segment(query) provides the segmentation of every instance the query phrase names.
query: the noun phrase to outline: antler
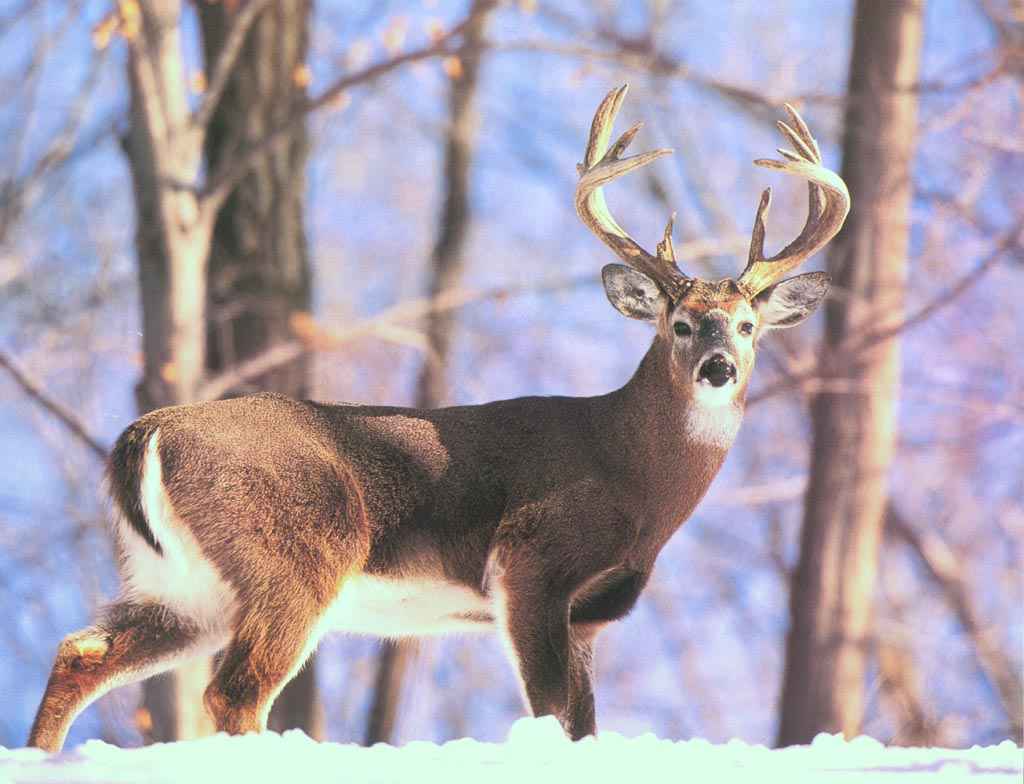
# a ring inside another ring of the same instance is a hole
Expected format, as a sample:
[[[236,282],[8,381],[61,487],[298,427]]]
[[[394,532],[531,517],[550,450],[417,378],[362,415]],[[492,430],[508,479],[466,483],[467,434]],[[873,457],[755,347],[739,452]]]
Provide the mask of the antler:
[[[608,146],[614,121],[627,93],[628,84],[610,91],[597,109],[593,120],[583,163],[577,165],[580,177],[575,194],[575,204],[578,215],[591,231],[609,247],[628,265],[648,275],[669,296],[675,300],[687,287],[689,279],[676,265],[671,236],[674,214],[669,218],[662,241],[658,243],[655,256],[643,248],[623,229],[616,223],[607,207],[601,187],[613,180],[658,158],[671,153],[672,149],[659,149],[624,158],[620,157],[643,124],[637,123],[621,135],[609,150]]]
[[[776,124],[793,145],[797,152],[781,149],[777,151],[787,160],[757,159],[754,164],[801,176],[809,181],[809,205],[807,221],[797,238],[769,260],[764,257],[765,219],[771,203],[771,188],[765,189],[762,194],[755,218],[747,266],[736,282],[745,295],[751,299],[823,247],[840,230],[850,209],[850,196],[847,188],[840,176],[822,165],[820,150],[807,125],[793,107],[786,103],[785,107],[795,128],[781,121]]]

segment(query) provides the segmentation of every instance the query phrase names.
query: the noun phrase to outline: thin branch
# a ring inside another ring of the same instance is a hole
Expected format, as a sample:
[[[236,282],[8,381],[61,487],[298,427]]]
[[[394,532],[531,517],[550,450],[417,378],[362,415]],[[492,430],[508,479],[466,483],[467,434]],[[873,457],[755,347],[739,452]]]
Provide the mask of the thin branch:
[[[231,390],[282,366],[286,365],[310,352],[310,347],[301,340],[292,340],[279,343],[254,357],[235,365],[229,370],[203,382],[197,393],[197,400],[213,400],[221,397]]]
[[[841,352],[852,358],[883,341],[888,340],[915,327],[939,311],[950,306],[975,285],[1010,251],[1019,251],[1020,240],[1019,236],[1024,227],[1024,222],[1020,222],[1002,236],[987,256],[959,279],[950,287],[895,325],[881,330],[875,330],[851,336],[849,340],[831,349],[835,353]],[[747,407],[775,396],[793,387],[815,380],[819,374],[818,367],[792,372],[788,377],[749,397],[747,401]]]
[[[519,286],[499,286],[487,289],[450,289],[433,298],[420,298],[399,303],[371,317],[358,321],[339,331],[328,331],[315,324],[303,326],[297,339],[282,342],[224,373],[206,380],[201,386],[197,399],[215,399],[230,390],[294,360],[306,352],[317,350],[339,350],[355,339],[371,336],[394,341],[393,329],[396,324],[488,301],[501,301],[517,296],[569,290],[598,283],[597,275],[586,274],[568,278],[556,278]],[[720,255],[737,242],[746,243],[746,238],[738,237],[722,241],[698,240],[677,246],[677,251],[685,254],[688,259]]]
[[[391,59],[374,64],[340,78],[314,98],[308,99],[291,114],[288,120],[269,131],[264,137],[247,147],[236,160],[225,158],[225,167],[214,173],[198,196],[203,210],[215,212],[219,205],[245,176],[253,165],[271,148],[289,135],[294,128],[309,114],[329,104],[349,89],[369,83],[407,64],[455,52],[451,44],[463,31],[472,19],[467,17],[449,31],[426,46],[406,52]]]
[[[106,460],[108,450],[73,414],[43,391],[42,386],[25,374],[12,360],[6,353],[0,351],[0,366],[6,370],[26,395],[58,419],[78,441],[88,448],[93,454],[101,460]]]
[[[191,120],[194,128],[205,129],[216,110],[244,44],[246,38],[256,19],[268,4],[270,0],[249,0],[237,14],[235,20],[222,48],[206,90]]]
[[[398,323],[413,321],[431,314],[449,311],[472,304],[488,301],[501,301],[514,296],[547,291],[570,290],[577,287],[596,283],[595,276],[587,275],[574,278],[561,278],[523,286],[501,286],[483,290],[461,289],[450,289],[433,298],[423,298],[402,302],[368,318],[358,321],[339,331],[329,331],[312,322],[295,329],[298,339],[282,342],[225,373],[209,379],[201,386],[199,399],[211,399],[295,359],[306,352],[314,350],[337,350],[357,339],[370,336],[394,340],[393,330]]]
[[[972,642],[982,671],[997,692],[1015,738],[1019,741],[1024,730],[1021,711],[1022,701],[1022,684],[1017,670],[1004,653],[992,641],[986,632],[964,581],[958,557],[941,538],[933,534],[922,534],[904,517],[891,500],[886,507],[886,529],[910,547],[924,566],[929,576],[939,587],[961,626]]]
[[[989,255],[942,293],[897,324],[885,329],[869,332],[861,337],[853,348],[856,352],[862,348],[888,339],[912,328],[953,303],[981,280],[987,272],[991,270],[1007,251],[1014,249],[1020,251],[1021,239],[1019,235],[1024,231],[1024,219],[1006,232]]]

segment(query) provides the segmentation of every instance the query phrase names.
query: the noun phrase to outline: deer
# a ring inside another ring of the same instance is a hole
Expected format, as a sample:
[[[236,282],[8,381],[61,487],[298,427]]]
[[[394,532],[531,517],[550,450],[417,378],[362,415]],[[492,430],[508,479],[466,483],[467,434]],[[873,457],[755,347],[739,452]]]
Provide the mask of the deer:
[[[808,319],[829,292],[829,276],[816,271],[783,278],[837,235],[851,206],[841,177],[823,166],[819,146],[795,108],[778,127],[794,148],[754,164],[801,177],[809,186],[808,216],[798,237],[769,259],[764,256],[765,223],[772,191],[765,189],[756,210],[747,264],[739,277],[712,281],[684,275],[676,262],[672,216],[653,254],[643,248],[611,217],[602,187],[672,151],[662,148],[623,158],[641,123],[608,144],[629,85],[608,92],[594,115],[574,197],[580,220],[623,262],[602,267],[603,291],[619,313],[654,326],[653,341],[627,384],[609,393],[590,397],[529,397],[436,409],[324,403],[263,394],[167,407],[145,414],[119,435],[106,468],[123,591],[90,625],[61,641],[27,744],[58,752],[75,717],[108,690],[170,669],[189,658],[220,653],[203,701],[218,730],[232,734],[264,731],[272,702],[327,632],[338,631],[388,638],[495,630],[507,650],[530,714],[555,717],[573,741],[597,733],[592,661],[598,633],[631,611],[651,576],[657,555],[703,498],[738,433],[759,339],[766,332]]]

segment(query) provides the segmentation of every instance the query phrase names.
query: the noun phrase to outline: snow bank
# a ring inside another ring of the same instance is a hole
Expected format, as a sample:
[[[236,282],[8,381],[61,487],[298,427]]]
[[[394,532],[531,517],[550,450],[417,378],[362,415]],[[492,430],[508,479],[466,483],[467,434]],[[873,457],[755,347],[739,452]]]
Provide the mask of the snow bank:
[[[51,756],[34,749],[0,750],[0,783],[60,782],[66,784],[137,782],[319,782],[443,782],[447,784],[538,784],[549,781],[630,784],[665,782],[839,782],[973,782],[1022,782],[1024,753],[1010,741],[991,747],[965,750],[888,748],[865,736],[846,743],[840,736],[819,735],[810,746],[773,750],[736,741],[717,746],[701,740],[674,742],[647,735],[630,739],[612,732],[574,744],[567,741],[553,718],[519,720],[512,728],[505,744],[487,744],[466,738],[441,745],[415,741],[398,748],[381,744],[370,748],[334,743],[316,743],[299,731],[232,737],[221,735],[205,739],[126,750],[93,740],[74,750]]]

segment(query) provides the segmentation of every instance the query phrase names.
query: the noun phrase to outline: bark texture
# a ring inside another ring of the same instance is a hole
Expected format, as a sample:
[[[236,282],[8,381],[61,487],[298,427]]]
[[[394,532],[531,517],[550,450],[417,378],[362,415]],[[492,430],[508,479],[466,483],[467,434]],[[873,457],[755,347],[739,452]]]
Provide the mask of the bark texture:
[[[444,167],[444,199],[439,221],[438,235],[432,250],[429,268],[429,295],[432,299],[459,285],[464,271],[463,249],[470,224],[470,174],[477,133],[476,101],[484,32],[490,12],[496,4],[493,0],[474,0],[449,91],[449,121],[446,129]],[[414,641],[388,641],[382,642],[365,739],[367,746],[379,742],[393,742],[402,682],[415,656]],[[416,407],[427,408],[441,407],[450,401],[446,376],[455,318],[451,310],[431,312],[425,326],[428,350],[417,384]]]
[[[798,565],[791,589],[790,621],[777,743],[781,746],[807,743],[820,731],[857,735],[861,727],[879,547],[885,514],[888,472],[895,442],[895,419],[899,377],[899,349],[894,336],[854,353],[846,350],[857,337],[899,321],[903,311],[911,190],[911,171],[916,125],[916,95],[912,88],[918,79],[923,0],[857,0],[844,130],[842,175],[850,187],[853,205],[845,227],[827,257],[835,293],[826,310],[826,331],[820,365],[823,387],[812,405],[813,443]]]
[[[222,374],[289,338],[292,316],[311,309],[311,275],[303,219],[308,141],[304,123],[297,123],[291,133],[258,159],[224,201],[216,216],[209,255],[207,353],[206,370],[212,376]],[[311,2],[306,0],[269,4],[249,31],[207,130],[203,152],[208,171],[220,171],[238,151],[256,142],[295,115],[306,99],[305,84]],[[324,721],[316,687],[316,668],[312,660],[277,698],[268,725],[278,731],[298,727],[314,738],[324,737]],[[304,354],[227,392],[227,396],[258,391],[274,391],[302,399],[310,396],[308,359]],[[224,3],[198,3],[206,73],[213,72],[231,31],[235,16]]]

